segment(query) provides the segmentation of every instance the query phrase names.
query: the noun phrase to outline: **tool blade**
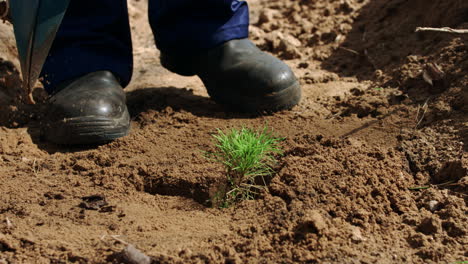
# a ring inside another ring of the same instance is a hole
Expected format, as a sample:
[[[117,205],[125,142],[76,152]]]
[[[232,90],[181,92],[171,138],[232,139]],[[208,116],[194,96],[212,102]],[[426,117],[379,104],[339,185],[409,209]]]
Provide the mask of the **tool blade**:
[[[23,79],[24,86],[29,90],[34,86],[38,78],[56,35],[58,29],[62,21],[70,0],[15,0],[10,2],[11,15],[17,44]]]

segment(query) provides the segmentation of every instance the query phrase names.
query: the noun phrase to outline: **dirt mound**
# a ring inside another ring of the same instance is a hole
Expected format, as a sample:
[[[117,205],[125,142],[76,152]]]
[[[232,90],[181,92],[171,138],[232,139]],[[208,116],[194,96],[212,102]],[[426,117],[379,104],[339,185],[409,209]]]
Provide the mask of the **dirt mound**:
[[[451,34],[426,32],[415,33],[415,29],[422,26],[464,28],[468,27],[468,3],[464,1],[402,1],[398,0],[386,1],[288,1],[276,0],[265,3],[252,29],[252,37],[257,44],[285,59],[295,59],[299,74],[305,83],[329,82],[348,77],[356,77],[361,80],[371,80],[375,87],[396,88],[405,93],[413,103],[422,104],[429,98],[438,116],[445,116],[459,110],[466,114],[468,98],[467,84],[468,58],[467,36]],[[427,84],[422,77],[423,70],[428,63],[436,63],[447,75],[442,85],[435,87]],[[316,79],[317,68],[337,73],[338,76],[330,75],[325,79]]]
[[[252,17],[251,37],[260,47],[286,60],[301,80],[304,96],[300,105],[291,110],[269,115],[250,115],[227,112],[209,99],[201,82],[195,77],[181,77],[170,73],[161,67],[148,24],[145,19],[146,1],[131,0],[129,4],[133,32],[135,65],[134,79],[127,89],[128,104],[132,118],[132,130],[129,136],[101,146],[62,147],[42,141],[40,134],[40,119],[44,105],[27,106],[22,103],[18,66],[10,24],[0,24],[0,229],[0,263],[122,263],[125,243],[131,243],[157,263],[453,263],[467,260],[468,130],[468,47],[465,36],[439,33],[413,33],[416,26],[467,28],[468,6],[466,1],[343,0],[323,1],[251,0]],[[210,201],[224,177],[223,166],[206,161],[203,152],[212,148],[212,133],[242,126],[262,127],[266,124],[286,139],[283,145],[285,151],[275,175],[269,179],[269,188],[256,200],[246,201],[227,209],[210,208]],[[432,86],[423,80],[421,73],[428,63],[436,63],[445,73],[444,81]],[[42,98],[40,87],[36,92],[36,98]]]
[[[264,48],[273,52],[286,59],[309,59],[323,61],[324,67],[345,76],[371,77],[375,70],[382,70],[386,75],[398,70],[401,65],[407,63],[408,56],[419,56],[420,62],[431,55],[438,53],[447,46],[455,45],[460,49],[464,49],[463,43],[466,39],[461,36],[436,33],[415,33],[416,27],[445,27],[462,28],[467,26],[468,3],[460,0],[448,1],[403,1],[399,0],[385,1],[381,0],[371,1],[359,1],[355,0],[339,1],[287,1],[276,0],[265,2],[251,30],[253,39]],[[463,56],[456,56],[462,60]]]
[[[455,198],[447,195],[446,191],[434,189],[416,192],[409,189],[418,184],[401,154],[390,148],[373,148],[360,141],[328,139],[318,136],[307,134],[289,141],[288,153],[284,161],[284,166],[274,179],[270,187],[270,193],[261,205],[243,204],[243,210],[252,206],[251,213],[266,216],[264,222],[256,223],[252,221],[251,226],[241,228],[238,232],[245,238],[240,242],[243,258],[252,258],[245,262],[252,262],[256,255],[270,258],[268,262],[286,262],[291,261],[299,263],[343,262],[352,262],[358,259],[362,262],[374,263],[383,260],[394,263],[428,261],[450,261],[448,256],[462,256],[465,252],[463,244],[466,240],[466,231],[463,226],[466,219],[464,213],[465,201],[461,198]],[[393,243],[384,243],[390,236]],[[400,248],[406,248],[405,253],[400,252]],[[363,255],[358,248],[367,252]]]

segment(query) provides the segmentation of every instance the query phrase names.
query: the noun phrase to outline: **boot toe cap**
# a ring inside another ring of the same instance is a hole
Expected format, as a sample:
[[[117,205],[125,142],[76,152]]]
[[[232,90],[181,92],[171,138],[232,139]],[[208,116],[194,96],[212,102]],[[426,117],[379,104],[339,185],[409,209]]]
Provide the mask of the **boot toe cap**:
[[[268,111],[274,111],[288,109],[295,105],[300,101],[301,95],[301,89],[298,80],[288,65],[276,58],[266,53],[258,53],[253,56],[241,60],[235,64],[227,65],[220,70],[217,74],[210,73],[201,77],[211,97],[217,102],[235,110],[245,112]]]
[[[50,98],[43,132],[50,141],[61,144],[90,144],[106,142],[125,135],[128,133],[130,126],[130,119],[125,100],[125,95],[121,87],[113,76],[109,76],[109,72],[97,72],[89,74],[74,81],[58,92]]]

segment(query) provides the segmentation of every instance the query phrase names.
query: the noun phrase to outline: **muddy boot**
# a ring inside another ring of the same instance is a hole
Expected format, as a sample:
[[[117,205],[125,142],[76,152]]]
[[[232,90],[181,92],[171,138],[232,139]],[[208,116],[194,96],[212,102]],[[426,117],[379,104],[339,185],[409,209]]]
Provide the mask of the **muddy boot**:
[[[164,67],[176,73],[187,76],[198,75],[206,87],[209,94],[214,101],[236,111],[247,112],[274,111],[292,108],[299,103],[301,96],[301,89],[298,81],[289,67],[282,61],[260,50],[248,39],[235,39],[227,42],[205,53],[191,56],[161,54],[161,62]]]
[[[91,73],[74,80],[70,81],[59,86],[49,100],[42,133],[48,140],[58,144],[95,144],[104,143],[124,136],[128,134],[130,127],[130,119],[126,104],[125,93],[113,74],[107,71],[100,71]]]

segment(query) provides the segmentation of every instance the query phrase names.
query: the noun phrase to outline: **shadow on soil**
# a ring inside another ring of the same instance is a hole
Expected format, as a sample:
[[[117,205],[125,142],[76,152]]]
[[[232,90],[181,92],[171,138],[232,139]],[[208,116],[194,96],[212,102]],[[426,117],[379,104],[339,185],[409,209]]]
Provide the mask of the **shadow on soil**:
[[[160,88],[148,88],[135,90],[127,93],[127,104],[132,118],[136,117],[140,114],[149,110],[161,111],[169,107],[176,111],[186,111],[191,113],[196,116],[224,119],[243,118],[254,118],[268,113],[242,113],[234,112],[217,104],[209,98],[193,94],[192,90],[183,88],[167,87],[162,87]]]
[[[200,204],[210,207],[212,205],[211,201],[216,191],[214,186],[220,185],[219,184],[216,179],[207,177],[203,181],[199,182],[193,182],[178,178],[172,177],[168,177],[156,178],[150,177],[145,177],[145,183],[143,191],[153,195],[178,196],[187,198],[192,199]]]
[[[399,0],[373,0],[361,9],[359,16],[354,19],[353,28],[346,36],[346,40],[321,64],[323,68],[344,77],[355,76],[360,80],[378,80],[382,81],[380,72],[393,78],[384,82],[384,86],[397,87],[409,95],[410,99],[415,103],[419,103],[431,96],[438,95],[444,91],[452,80],[460,79],[464,73],[450,68],[454,66],[458,68],[465,64],[466,56],[443,58],[444,49],[449,46],[453,49],[463,49],[463,43],[468,44],[468,38],[463,38],[459,35],[453,34],[426,32],[415,33],[416,27],[450,27],[455,28],[466,27],[466,17],[468,17],[468,2],[463,0],[451,1],[437,0],[433,1],[417,0],[413,1]],[[441,87],[432,87],[426,84],[417,71],[428,62],[440,63],[438,60],[452,65],[447,66],[447,82]]]
[[[214,177],[207,176],[197,180],[198,181],[190,181],[176,177],[172,177],[168,175],[164,176],[156,176],[152,173],[150,173],[140,170],[137,175],[143,179],[143,186],[136,188],[153,195],[178,196],[192,199],[202,205],[208,207],[223,207],[225,203],[224,197],[229,189],[226,176],[224,171],[220,171],[218,176]],[[271,176],[257,177],[255,181],[255,185],[268,187],[274,178],[279,172],[285,163],[281,162],[273,168],[274,171]],[[254,199],[260,197],[264,190],[253,188],[251,190],[256,193]]]
[[[403,0],[371,0],[361,9],[359,14],[354,20],[351,31],[346,35],[346,40],[326,59],[321,64],[324,69],[336,73],[342,77],[356,77],[361,81],[374,81],[381,86],[396,88],[403,92],[398,101],[390,100],[390,105],[410,105],[419,109],[425,105],[430,109],[424,113],[418,128],[422,129],[428,127],[436,128],[446,126],[449,119],[452,127],[456,128],[460,140],[463,144],[465,152],[468,148],[468,130],[464,125],[468,111],[466,104],[468,97],[466,73],[468,69],[468,36],[433,32],[425,32],[415,33],[416,27],[437,27],[468,28],[468,1],[460,0],[451,1],[437,0],[432,1],[416,0],[411,1]],[[442,82],[434,83],[433,87],[424,81],[421,74],[422,70],[427,63],[435,63],[441,66],[446,75]],[[346,107],[348,112],[360,115],[358,106],[357,111],[353,108],[361,104],[352,104]],[[344,136],[352,134],[355,130]]]
[[[140,114],[150,110],[162,111],[169,107],[176,111],[186,111],[199,116],[223,119],[244,118],[254,118],[265,113],[248,114],[232,112],[218,105],[209,98],[196,95],[190,90],[171,87],[164,87],[160,88],[148,88],[127,92],[127,105],[132,119],[137,118]],[[44,141],[41,135],[40,126],[41,114],[46,110],[43,104],[21,106],[23,110],[21,115],[14,115],[14,113],[6,113],[9,115],[5,122],[0,124],[0,126],[11,127],[13,123],[18,126],[27,126],[34,143],[40,148],[50,153],[60,152],[64,153],[84,151],[96,148],[96,145],[64,146],[57,145]],[[19,106],[13,106],[12,109],[18,109]],[[13,117],[17,121],[10,121]]]
[[[353,28],[346,36],[346,41],[327,59],[322,64],[323,68],[344,76],[356,76],[362,80],[374,80],[374,70],[389,71],[407,63],[407,56],[414,55],[429,55],[445,46],[452,40],[460,36],[452,34],[445,34],[428,32],[422,33],[414,33],[416,27],[447,27],[458,28],[467,22],[468,12],[468,2],[461,0],[455,1],[455,3],[442,0],[429,1],[421,0],[410,1],[402,0],[373,0],[361,9],[359,16],[354,21]]]

